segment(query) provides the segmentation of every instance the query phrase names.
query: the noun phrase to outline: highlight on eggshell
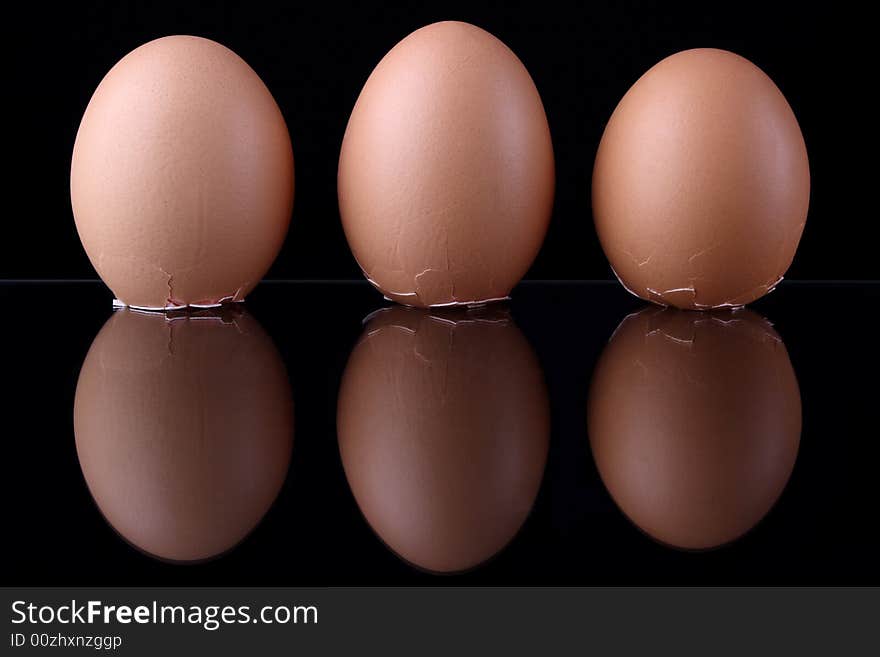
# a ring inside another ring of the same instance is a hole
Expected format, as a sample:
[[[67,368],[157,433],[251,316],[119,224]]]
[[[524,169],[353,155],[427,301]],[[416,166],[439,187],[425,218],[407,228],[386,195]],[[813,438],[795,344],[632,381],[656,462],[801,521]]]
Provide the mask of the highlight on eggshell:
[[[606,126],[595,160],[592,182],[593,215],[599,240],[616,276],[629,292],[653,303],[697,310],[743,306],[770,292],[780,282],[792,262],[805,225],[810,197],[810,171],[805,143],[793,111],[773,81],[755,65],[734,53],[715,49],[693,49],[667,57],[644,74],[623,97]]]
[[[268,270],[280,250],[288,230],[294,194],[294,165],[291,141],[281,112],[263,81],[238,55],[217,42],[193,36],[169,36],[144,44],[123,57],[100,82],[85,111],[74,143],[70,181],[71,201],[79,237],[96,271],[113,292],[118,304],[153,310],[217,305],[225,301],[242,301]]]
[[[429,307],[472,304],[505,298],[529,269],[545,238],[553,205],[555,173],[551,136],[541,98],[525,66],[505,44],[481,28],[462,22],[440,22],[418,29],[395,46],[378,64],[363,87],[347,125],[339,159],[338,190],[340,214],[347,241],[365,277],[388,298],[406,305]]]

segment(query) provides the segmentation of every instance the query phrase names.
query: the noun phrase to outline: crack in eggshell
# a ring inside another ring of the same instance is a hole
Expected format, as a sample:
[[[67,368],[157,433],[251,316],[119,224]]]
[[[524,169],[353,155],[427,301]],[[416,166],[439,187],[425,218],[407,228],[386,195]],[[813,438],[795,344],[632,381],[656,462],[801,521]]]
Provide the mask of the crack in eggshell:
[[[701,257],[710,252],[720,247],[722,243],[716,243],[699,251],[688,257],[688,263],[693,263],[694,260]]]
[[[365,279],[376,289],[383,294],[385,300],[395,302],[408,307],[440,308],[461,307],[476,307],[508,300],[511,299],[509,295],[475,299],[457,299],[454,293],[454,283],[448,283],[449,294],[445,295],[451,301],[447,301],[425,304],[423,298],[435,290],[427,283],[426,276],[436,273],[444,273],[444,271],[430,268],[422,271],[415,276],[418,286],[415,291],[403,291],[384,288],[366,272],[362,269]],[[444,285],[445,281],[441,281],[440,286]]]
[[[218,308],[230,303],[239,303],[246,300],[242,292],[250,286],[250,282],[239,285],[234,292],[219,295],[215,298],[210,298],[187,302],[175,296],[175,277],[198,268],[199,264],[184,268],[176,274],[166,269],[162,265],[147,263],[144,259],[137,256],[124,256],[114,255],[108,256],[102,251],[96,259],[97,269],[109,258],[129,261],[136,265],[145,266],[147,271],[158,272],[162,277],[167,288],[167,294],[164,303],[160,305],[138,304],[132,304],[119,297],[114,297],[112,304],[114,308],[130,308],[134,310],[149,312],[172,312],[181,310],[192,309],[200,310]]]
[[[684,309],[707,310],[740,309],[752,300],[770,294],[784,280],[784,276],[776,276],[765,282],[733,295],[726,300],[715,304],[701,303],[698,299],[698,293],[696,281],[699,275],[695,276],[689,285],[661,290],[651,287],[645,287],[646,294],[640,294],[629,287],[611,264],[611,270],[615,277],[623,288],[632,295],[663,307],[676,307]],[[700,257],[719,246],[715,245],[700,251],[689,258],[689,262],[695,258]],[[681,294],[686,294],[690,296],[690,301],[685,303],[668,297]],[[628,252],[623,252],[629,257],[638,264],[637,260]]]

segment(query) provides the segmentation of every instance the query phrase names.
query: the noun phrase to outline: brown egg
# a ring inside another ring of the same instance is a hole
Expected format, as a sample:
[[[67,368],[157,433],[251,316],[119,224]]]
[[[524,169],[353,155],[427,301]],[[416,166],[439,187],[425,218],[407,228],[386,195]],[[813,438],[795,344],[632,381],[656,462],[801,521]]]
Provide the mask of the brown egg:
[[[74,424],[78,457],[89,491],[108,522],[123,538],[144,552],[162,559],[187,562],[210,558],[233,548],[256,527],[277,496],[286,477],[293,440],[293,413],[290,387],[285,368],[269,336],[251,316],[237,312],[167,320],[165,315],[122,310],[113,314],[94,341],[81,369],[75,397]]]
[[[602,136],[593,171],[592,194],[594,219],[601,244],[619,281],[634,295],[656,303],[690,309],[742,306],[768,293],[779,283],[792,261],[804,227],[809,203],[810,177],[805,143],[793,112],[774,82],[752,63],[732,53],[713,49],[698,49],[676,53],[654,66],[633,85],[616,108]]]
[[[549,443],[549,405],[541,368],[529,344],[504,311],[476,314],[459,310],[438,317],[419,310],[397,307],[376,312],[350,357],[339,392],[337,427],[341,458],[351,490],[368,523],[386,545],[407,562],[432,572],[457,572],[475,567],[499,552],[515,536],[533,506],[544,471]]]
[[[791,475],[799,446],[801,427],[801,403],[797,381],[784,344],[768,322],[750,311],[698,313],[650,308],[624,318],[601,356],[593,376],[588,407],[589,442],[602,480],[622,512],[648,535],[668,545],[686,549],[707,549],[733,541],[751,529],[774,505]]]
[[[550,133],[540,96],[527,70],[513,52],[491,34],[464,22],[441,22],[416,30],[393,48],[372,72],[356,102],[343,139],[338,172],[338,192],[341,217],[348,243],[366,278],[390,300],[421,307],[474,303],[507,297],[529,268],[541,246],[551,214],[554,190],[554,160]]]
[[[255,72],[232,51],[210,40],[188,36],[172,36],[152,41],[132,51],[116,64],[98,86],[84,114],[74,146],[71,170],[71,199],[79,237],[95,269],[122,304],[151,309],[216,305],[223,301],[243,299],[269,269],[286,236],[292,207],[294,170],[292,150],[286,124],[272,96]]]

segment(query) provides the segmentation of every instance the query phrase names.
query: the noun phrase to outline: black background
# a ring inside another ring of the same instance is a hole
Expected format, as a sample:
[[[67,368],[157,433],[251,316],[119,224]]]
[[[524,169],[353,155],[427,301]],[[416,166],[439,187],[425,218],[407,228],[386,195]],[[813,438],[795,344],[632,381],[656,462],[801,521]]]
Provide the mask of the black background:
[[[296,164],[296,196],[291,232],[269,278],[361,278],[346,245],[338,216],[335,185],[339,149],[349,113],[370,71],[392,46],[416,28],[441,19],[467,20],[495,34],[512,48],[528,68],[542,96],[553,136],[557,165],[557,195],[553,221],[543,249],[528,276],[534,279],[609,279],[612,275],[594,234],[589,203],[589,182],[594,155],[607,119],[626,90],[648,68],[667,55],[685,48],[711,46],[732,50],[754,61],[777,83],[796,113],[807,143],[812,173],[812,202],[803,240],[788,277],[799,279],[870,279],[878,277],[874,246],[863,233],[873,222],[853,200],[852,160],[841,160],[838,145],[852,142],[853,100],[841,81],[856,62],[840,55],[853,39],[851,29],[839,34],[829,12],[803,3],[638,3],[607,1],[556,4],[549,2],[302,3],[304,2],[107,2],[35,4],[13,9],[5,24],[12,47],[12,109],[17,118],[7,125],[14,150],[10,195],[19,203],[7,219],[0,278],[95,277],[77,237],[69,203],[69,160],[79,120],[96,85],[116,61],[141,43],[167,34],[188,33],[216,39],[241,55],[265,81],[285,115],[293,141]],[[860,24],[859,16],[851,16],[850,26]]]

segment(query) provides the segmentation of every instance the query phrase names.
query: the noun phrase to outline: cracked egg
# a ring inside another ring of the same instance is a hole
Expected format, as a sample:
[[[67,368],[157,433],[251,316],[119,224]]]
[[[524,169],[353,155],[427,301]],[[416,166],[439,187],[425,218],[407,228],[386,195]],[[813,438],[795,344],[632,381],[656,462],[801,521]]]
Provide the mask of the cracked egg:
[[[593,373],[588,404],[588,425],[590,445],[601,479],[620,510],[638,527],[662,544],[688,550],[710,549],[732,542],[752,529],[772,509],[792,474],[800,444],[802,407],[798,383],[784,343],[768,321],[748,309],[699,313],[651,307],[625,317],[604,350]]]
[[[593,215],[601,245],[618,279],[628,291],[648,301],[690,310],[742,306],[770,292],[780,281],[794,258],[808,212],[810,175],[805,143],[792,109],[771,79],[754,64],[733,53],[710,48],[683,51],[664,59],[642,76],[623,97],[606,126],[596,157],[592,182]]]
[[[149,42],[123,57],[102,80],[87,106],[77,134],[72,157],[70,185],[72,207],[80,239],[96,271],[113,292],[119,304],[154,310],[206,306],[242,300],[269,269],[286,236],[293,202],[294,168],[292,149],[285,121],[269,90],[248,64],[226,47],[206,39],[189,36],[171,36]]]
[[[350,249],[367,279],[389,299],[408,305],[423,307],[470,304],[505,298],[529,269],[543,242],[552,210],[555,178],[551,135],[540,96],[526,68],[506,45],[482,29],[462,22],[441,22],[419,29],[397,44],[373,70],[354,106],[342,144],[338,173],[338,193],[341,218]]]

